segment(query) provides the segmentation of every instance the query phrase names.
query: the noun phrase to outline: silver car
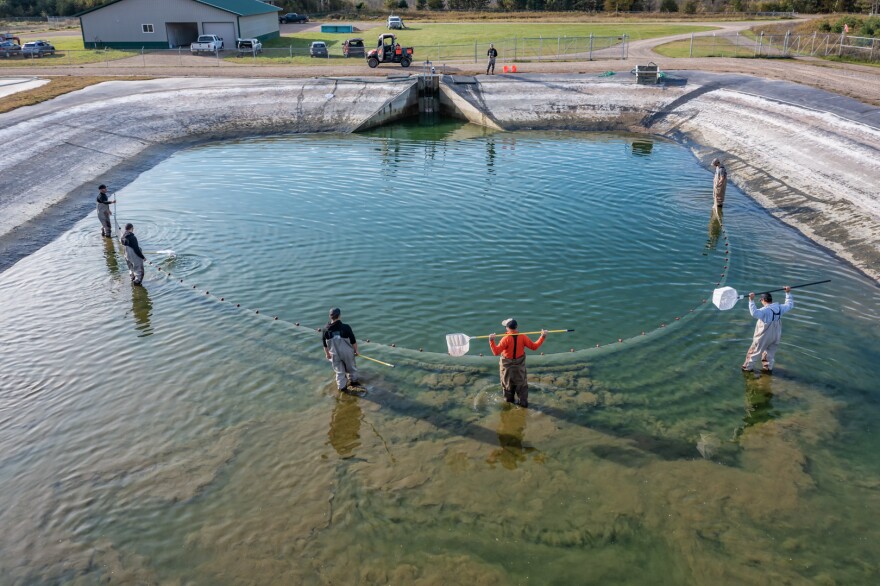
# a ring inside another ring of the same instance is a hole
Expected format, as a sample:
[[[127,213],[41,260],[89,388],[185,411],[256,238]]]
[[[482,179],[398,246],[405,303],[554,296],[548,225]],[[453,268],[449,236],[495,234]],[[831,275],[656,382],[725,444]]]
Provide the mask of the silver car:
[[[21,55],[21,46],[10,40],[0,42],[0,56],[7,58]]]
[[[46,41],[38,40],[39,41],[26,42],[21,48],[22,55],[32,57],[41,57],[45,55],[55,55],[55,47]]]

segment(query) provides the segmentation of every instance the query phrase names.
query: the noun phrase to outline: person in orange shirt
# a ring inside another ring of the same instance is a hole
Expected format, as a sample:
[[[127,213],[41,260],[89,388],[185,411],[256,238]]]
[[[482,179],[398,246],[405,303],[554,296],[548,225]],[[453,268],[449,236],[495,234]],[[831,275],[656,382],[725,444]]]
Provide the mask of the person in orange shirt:
[[[506,332],[500,343],[496,345],[494,333],[489,336],[490,348],[495,356],[501,355],[499,364],[500,370],[500,378],[505,400],[509,403],[515,403],[523,407],[528,407],[528,394],[527,371],[525,363],[525,347],[535,351],[542,345],[546,338],[547,330],[543,329],[539,338],[534,343],[526,334],[520,334],[517,329],[518,325],[516,320],[512,318],[503,320],[502,325],[506,327]],[[514,397],[518,395],[518,402]]]

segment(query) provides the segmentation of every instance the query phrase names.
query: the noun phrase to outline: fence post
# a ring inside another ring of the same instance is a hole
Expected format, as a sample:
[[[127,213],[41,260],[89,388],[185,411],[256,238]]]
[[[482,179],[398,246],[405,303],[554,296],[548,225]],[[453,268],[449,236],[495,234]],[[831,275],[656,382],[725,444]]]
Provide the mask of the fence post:
[[[557,40],[557,53],[556,57],[558,61],[560,57],[560,38],[558,35]]]
[[[625,33],[621,38],[622,39],[621,50],[621,59],[624,60],[626,59],[626,39],[627,37]]]
[[[477,42],[475,39],[474,46],[474,63],[477,63],[477,53],[478,51]]]
[[[518,40],[516,36],[514,38],[514,63],[517,59],[517,56]]]
[[[814,31],[814,33],[811,45],[810,55],[813,55],[814,53],[815,43],[817,35],[817,31]]]
[[[539,35],[539,50],[538,61],[542,61],[543,49],[543,39],[542,35]]]
[[[873,39],[872,42],[870,55],[869,60],[872,61],[874,60],[875,50],[877,42],[877,39]]]
[[[790,37],[791,31],[789,30],[790,31],[786,31],[783,44],[783,56],[787,56],[789,47]]]
[[[838,56],[842,56],[842,50],[844,38],[845,33],[841,33],[839,41],[839,45]]]
[[[592,61],[593,43],[593,34],[591,31],[589,41],[589,60]]]
[[[691,58],[694,56],[693,55],[694,33],[692,33],[690,41],[689,57]]]
[[[758,49],[756,55],[760,56],[762,52],[763,40],[764,32],[763,34],[763,30],[760,34],[759,40],[759,44]]]
[[[146,67],[145,58],[144,48],[143,45],[141,50],[142,52],[142,56],[143,66]]]
[[[179,65],[180,66],[182,66],[182,59],[181,48],[182,47],[178,46]]]

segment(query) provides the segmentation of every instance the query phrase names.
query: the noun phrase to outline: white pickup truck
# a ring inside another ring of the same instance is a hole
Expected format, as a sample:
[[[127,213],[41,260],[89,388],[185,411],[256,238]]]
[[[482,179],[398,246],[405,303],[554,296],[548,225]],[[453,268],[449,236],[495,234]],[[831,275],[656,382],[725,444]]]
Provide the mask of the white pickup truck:
[[[191,44],[191,53],[196,54],[200,52],[206,52],[217,53],[223,49],[223,39],[216,35],[200,35],[197,40],[197,41]]]

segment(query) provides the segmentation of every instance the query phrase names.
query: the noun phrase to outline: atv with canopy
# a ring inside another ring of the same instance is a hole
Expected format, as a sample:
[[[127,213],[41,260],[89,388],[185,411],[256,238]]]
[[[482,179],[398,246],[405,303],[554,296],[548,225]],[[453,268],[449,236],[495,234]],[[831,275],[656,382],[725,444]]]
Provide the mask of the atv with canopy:
[[[381,63],[399,63],[404,68],[409,67],[412,61],[413,47],[402,47],[396,41],[396,36],[393,34],[383,34],[379,36],[377,47],[367,54],[367,60],[370,68],[375,68]]]

